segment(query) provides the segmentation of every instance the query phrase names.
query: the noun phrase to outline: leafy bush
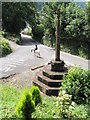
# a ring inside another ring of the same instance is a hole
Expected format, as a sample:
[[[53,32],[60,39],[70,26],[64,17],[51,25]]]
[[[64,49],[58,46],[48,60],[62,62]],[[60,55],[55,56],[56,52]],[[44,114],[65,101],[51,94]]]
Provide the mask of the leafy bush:
[[[2,40],[0,40],[1,53],[2,56],[4,56],[11,53],[13,51],[7,39],[3,39],[2,37]]]
[[[30,90],[31,94],[32,94],[32,98],[35,103],[35,105],[36,105],[42,101],[40,94],[40,91],[38,87],[36,86],[32,86]]]
[[[3,36],[4,32],[2,31],[0,31],[0,39],[4,37]]]
[[[19,34],[11,33],[7,32],[3,32],[3,36],[7,39],[16,43],[17,44],[21,45],[22,41],[21,40],[21,35]]]
[[[90,96],[90,89],[89,91],[90,86],[89,82],[90,84],[90,71],[81,69],[79,66],[79,68],[75,67],[73,68],[72,68],[68,71],[67,76],[66,74],[63,78],[62,86],[62,90],[65,90],[67,93],[72,95],[72,98],[76,103],[85,102],[89,103],[90,98],[89,94]]]
[[[59,95],[57,99],[56,105],[58,109],[57,109],[61,117],[62,116],[64,118],[85,118],[89,117],[88,112],[88,108],[83,105],[78,105],[74,102],[70,99],[72,99],[72,95],[67,94],[63,91],[61,91],[60,90]]]
[[[20,38],[16,38],[15,41],[17,44],[21,45],[21,39]]]
[[[27,88],[26,88],[23,93],[20,101],[17,105],[16,109],[19,115],[20,114],[23,118],[27,119],[27,120],[31,118],[32,111],[33,113],[35,110],[35,104],[33,100],[32,101],[32,96],[30,92],[29,92]]]
[[[2,36],[3,35],[5,38],[10,34],[7,32],[3,32]]]

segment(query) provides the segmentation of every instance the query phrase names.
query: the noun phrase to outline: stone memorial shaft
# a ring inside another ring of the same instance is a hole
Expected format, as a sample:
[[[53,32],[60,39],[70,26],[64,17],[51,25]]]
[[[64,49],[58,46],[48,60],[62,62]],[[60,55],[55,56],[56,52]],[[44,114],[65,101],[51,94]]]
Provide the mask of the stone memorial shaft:
[[[58,9],[57,14],[57,20],[56,33],[56,50],[55,57],[55,61],[52,62],[51,67],[51,71],[58,71],[59,72],[64,70],[64,61],[61,61],[60,58],[60,9]]]
[[[56,34],[56,52],[55,61],[60,61],[60,9],[58,9],[57,14],[57,21]]]

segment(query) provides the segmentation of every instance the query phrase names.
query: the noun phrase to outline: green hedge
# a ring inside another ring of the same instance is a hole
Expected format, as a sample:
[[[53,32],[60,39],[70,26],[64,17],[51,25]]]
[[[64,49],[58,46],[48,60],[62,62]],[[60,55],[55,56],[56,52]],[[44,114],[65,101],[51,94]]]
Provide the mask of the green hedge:
[[[77,103],[81,103],[84,102],[89,103],[90,97],[90,91],[89,87],[90,89],[90,83],[89,85],[90,81],[90,71],[81,69],[79,66],[79,68],[75,67],[72,69],[72,68],[68,71],[67,75],[63,77],[62,88],[62,89],[66,91],[67,93],[72,95],[72,99]]]
[[[0,41],[0,50],[1,48],[0,52],[2,52],[0,54],[2,57],[6,55],[11,53],[13,51],[7,39],[3,39],[3,37]]]

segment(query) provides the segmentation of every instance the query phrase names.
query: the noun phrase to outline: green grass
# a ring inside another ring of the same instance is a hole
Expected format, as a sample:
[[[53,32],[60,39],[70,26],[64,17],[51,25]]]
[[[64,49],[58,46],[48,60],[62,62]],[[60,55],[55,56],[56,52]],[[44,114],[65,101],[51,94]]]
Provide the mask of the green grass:
[[[11,87],[5,84],[6,85],[1,85],[0,83],[0,89],[1,93],[0,100],[0,106],[1,104],[0,109],[1,107],[0,112],[0,118],[7,118],[18,117],[16,112],[15,108],[17,104],[17,103],[19,100],[21,96],[21,90],[14,87]]]
[[[50,97],[52,98],[47,97],[43,97],[42,100],[42,104],[38,104],[38,106],[36,106],[36,110],[33,114],[32,112],[32,117],[35,118],[61,118],[58,111],[56,106],[56,102],[57,98],[55,97]]]
[[[17,118],[21,117],[17,115],[16,110],[16,106],[20,99],[22,95],[22,90],[13,86],[12,87],[8,85],[4,84],[0,84],[0,93],[1,91],[0,96],[0,118]],[[62,118],[60,114],[60,110],[57,108],[56,104],[57,98],[55,97],[42,97],[42,103],[38,104],[35,109],[36,109],[35,112],[32,113],[32,118]],[[83,114],[87,112],[87,111],[84,111],[88,109],[88,114],[89,117],[90,115],[90,111],[89,107],[90,107],[89,105],[81,105],[82,107],[78,107],[80,106],[79,104],[77,109],[76,107],[76,111],[74,111],[75,114],[79,113],[77,114],[81,114],[79,116],[82,114],[85,115]],[[83,111],[82,110],[83,107]],[[81,110],[82,112],[80,112]]]

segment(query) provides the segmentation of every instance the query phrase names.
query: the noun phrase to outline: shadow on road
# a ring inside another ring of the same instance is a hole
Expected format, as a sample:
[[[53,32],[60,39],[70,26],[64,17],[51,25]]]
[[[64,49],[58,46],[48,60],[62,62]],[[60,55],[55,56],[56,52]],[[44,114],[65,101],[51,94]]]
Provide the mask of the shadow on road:
[[[41,56],[35,56],[38,58],[43,59],[43,57]]]

